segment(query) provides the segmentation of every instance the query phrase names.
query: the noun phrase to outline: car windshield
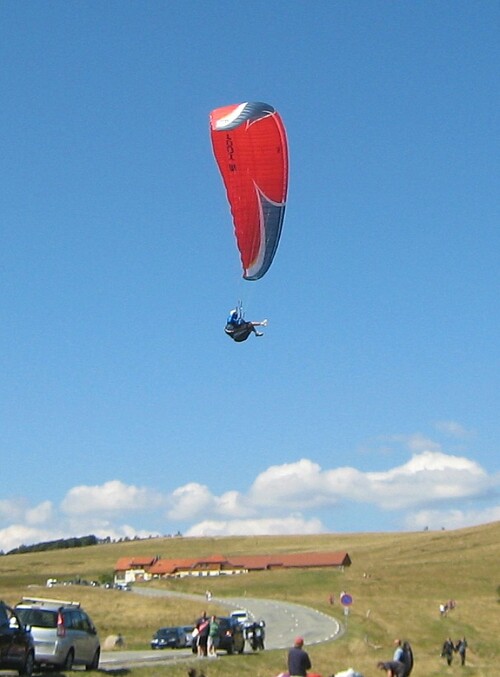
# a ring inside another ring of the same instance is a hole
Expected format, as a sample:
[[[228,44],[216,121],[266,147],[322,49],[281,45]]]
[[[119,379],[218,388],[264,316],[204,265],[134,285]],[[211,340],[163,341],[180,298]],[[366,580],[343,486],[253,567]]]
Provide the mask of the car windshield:
[[[29,625],[33,627],[52,628],[57,628],[57,613],[48,610],[24,608],[17,608],[16,611],[24,625]]]
[[[161,638],[168,638],[175,637],[176,633],[176,630],[171,628],[165,628],[157,631],[156,636],[156,637]]]

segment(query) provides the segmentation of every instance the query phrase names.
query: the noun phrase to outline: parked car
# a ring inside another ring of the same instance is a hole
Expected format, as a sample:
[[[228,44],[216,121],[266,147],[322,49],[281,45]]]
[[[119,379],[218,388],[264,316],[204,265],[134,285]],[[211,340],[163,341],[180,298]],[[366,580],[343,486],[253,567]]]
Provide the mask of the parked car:
[[[191,635],[188,640],[188,633],[183,625],[182,627],[164,627],[159,629],[155,632],[151,641],[151,648],[154,649],[177,648],[186,648],[187,646],[191,646]],[[190,632],[192,632],[193,627],[190,627]]]
[[[15,609],[23,624],[30,626],[34,642],[36,666],[55,667],[65,670],[71,670],[74,665],[84,665],[87,670],[94,670],[98,668],[100,653],[100,643],[97,631],[92,621],[86,612],[81,608],[79,603],[52,599],[24,597]]]
[[[232,617],[217,617],[217,621],[219,625],[219,640],[217,649],[226,651],[228,654],[232,654],[236,652],[240,654],[244,652],[245,642],[244,629],[242,624]],[[192,644],[192,650],[195,654],[197,650],[196,640],[194,640]]]
[[[193,642],[193,637],[192,632],[193,634],[194,627],[193,625],[190,625],[186,626],[181,626],[185,634],[186,638],[186,647],[191,647]]]
[[[31,677],[34,667],[34,660],[35,652],[33,638],[30,632],[16,611],[2,601],[0,601],[0,670],[16,670],[19,674],[26,677]]]
[[[244,609],[237,609],[239,610],[235,610],[230,613],[230,617],[233,618],[239,622],[244,626],[250,623],[251,621],[247,611]]]

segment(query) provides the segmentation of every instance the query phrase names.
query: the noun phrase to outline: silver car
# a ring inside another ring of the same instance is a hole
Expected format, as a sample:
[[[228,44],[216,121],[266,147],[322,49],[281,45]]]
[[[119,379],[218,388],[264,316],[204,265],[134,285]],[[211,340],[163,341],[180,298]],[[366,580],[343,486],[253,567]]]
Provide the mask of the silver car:
[[[47,666],[60,668],[64,670],[71,670],[74,665],[84,665],[87,670],[97,670],[100,656],[100,643],[96,628],[87,613],[81,608],[79,603],[52,599],[23,597],[21,602],[15,606],[15,610],[24,624],[30,626],[35,646],[35,665],[40,666]]]

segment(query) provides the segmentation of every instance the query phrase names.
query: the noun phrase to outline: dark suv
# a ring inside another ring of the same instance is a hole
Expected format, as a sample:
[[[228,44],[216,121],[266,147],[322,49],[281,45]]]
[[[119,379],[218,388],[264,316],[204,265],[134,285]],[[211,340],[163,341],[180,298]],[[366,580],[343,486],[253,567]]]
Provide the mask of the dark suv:
[[[229,617],[217,617],[217,621],[219,625],[219,640],[217,649],[226,651],[230,655],[236,652],[242,655],[245,645],[245,638],[243,625],[233,618]],[[194,654],[197,650],[196,641],[193,639],[192,650]]]
[[[30,632],[22,622],[16,612],[2,601],[0,601],[0,670],[16,670],[21,676],[31,677],[34,667],[34,646],[33,639]]]
[[[219,626],[219,648],[226,651],[229,655],[235,652],[242,654],[244,650],[245,642],[244,630],[243,625],[236,620],[230,617],[223,617],[218,618]]]

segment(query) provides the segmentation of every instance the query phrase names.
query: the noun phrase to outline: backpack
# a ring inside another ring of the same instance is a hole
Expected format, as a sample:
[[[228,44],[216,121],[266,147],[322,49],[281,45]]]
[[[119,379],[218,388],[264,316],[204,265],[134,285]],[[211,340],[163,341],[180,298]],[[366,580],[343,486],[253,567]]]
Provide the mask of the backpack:
[[[403,652],[403,661],[405,668],[404,677],[409,677],[412,671],[414,664],[414,658],[412,648],[408,641],[404,641],[402,646]]]

